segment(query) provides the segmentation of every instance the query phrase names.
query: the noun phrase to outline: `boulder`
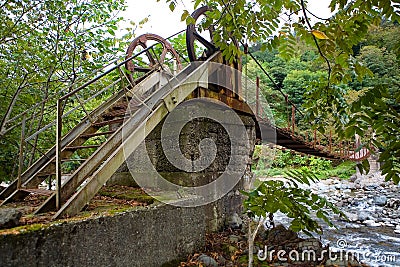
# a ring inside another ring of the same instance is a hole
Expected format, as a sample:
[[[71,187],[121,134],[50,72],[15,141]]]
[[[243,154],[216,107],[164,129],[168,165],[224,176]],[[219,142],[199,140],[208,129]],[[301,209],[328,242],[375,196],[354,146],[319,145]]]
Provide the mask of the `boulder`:
[[[386,207],[394,209],[399,209],[400,205],[400,199],[396,198],[389,198],[391,199],[387,200]]]
[[[377,223],[373,220],[367,220],[363,222],[366,226],[373,227],[378,227],[382,225],[379,223]]]
[[[375,197],[374,198],[373,203],[376,205],[381,206],[385,206],[387,202],[387,197],[385,196],[377,196]]]
[[[359,220],[359,216],[357,214],[348,212],[344,212],[344,213],[350,222],[355,222]]]
[[[22,214],[19,210],[15,209],[0,209],[0,229],[10,228],[15,227],[19,225],[19,221],[22,215]]]
[[[243,222],[239,215],[236,213],[234,213],[228,218],[227,223],[228,228],[235,229],[241,229]]]
[[[360,211],[359,213],[358,211],[358,220],[361,221],[365,221],[372,218],[372,217],[368,212],[364,211]]]
[[[290,241],[294,241],[298,239],[299,239],[297,233],[291,230],[285,228],[282,224],[278,224],[277,226],[273,228],[268,232],[267,239],[267,243],[271,245],[280,245],[286,242]]]
[[[212,258],[204,254],[203,254],[199,256],[197,260],[198,261],[204,264],[203,265],[203,266],[214,267],[218,267],[218,263]]]

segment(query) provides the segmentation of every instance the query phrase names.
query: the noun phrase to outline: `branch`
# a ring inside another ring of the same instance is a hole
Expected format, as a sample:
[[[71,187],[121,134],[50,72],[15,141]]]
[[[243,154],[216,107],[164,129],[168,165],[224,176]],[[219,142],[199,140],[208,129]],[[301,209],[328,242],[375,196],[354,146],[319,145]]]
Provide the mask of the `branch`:
[[[25,74],[21,83],[16,91],[13,96],[7,108],[7,110],[0,124],[0,137],[4,136],[5,132],[6,132],[5,129],[6,125],[11,114],[17,99],[19,95],[23,88],[27,78],[27,74]]]
[[[306,8],[305,9],[306,11],[314,17],[320,20],[327,21],[331,20],[329,19],[331,18],[325,19],[320,17],[316,15],[310,11]]]
[[[317,38],[313,35],[312,34],[315,43],[318,49],[319,54],[323,57],[326,62],[328,66],[328,81],[327,88],[331,87],[330,86],[330,81],[332,69],[330,63],[328,59],[323,53],[319,45]],[[307,10],[304,3],[304,0],[301,0],[301,4],[304,16],[307,24],[311,32],[313,29],[313,28],[311,24],[307,15]]]

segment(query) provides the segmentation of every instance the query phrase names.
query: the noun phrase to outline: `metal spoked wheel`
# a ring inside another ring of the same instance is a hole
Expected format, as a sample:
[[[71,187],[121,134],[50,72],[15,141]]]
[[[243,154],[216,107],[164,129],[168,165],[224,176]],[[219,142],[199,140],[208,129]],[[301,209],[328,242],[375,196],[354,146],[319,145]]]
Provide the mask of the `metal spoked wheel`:
[[[210,37],[211,42],[207,40],[197,32],[196,28],[196,24],[191,24],[187,26],[186,37],[186,41],[188,53],[188,56],[191,62],[204,60],[213,54],[217,49],[212,41],[214,28],[211,25],[207,30],[209,31]],[[203,6],[193,12],[191,16],[197,21],[201,15],[206,16],[206,12],[212,9],[207,6]],[[201,45],[205,47],[204,53],[200,56],[196,55],[195,41],[198,41]]]
[[[158,57],[155,58],[151,52],[151,49],[144,52],[148,60],[148,66],[146,67],[135,65],[133,59],[125,63],[125,68],[131,72],[128,75],[128,79],[133,83],[134,79],[132,75],[135,71],[142,72],[147,72],[159,65],[163,65],[167,54],[171,54],[172,58],[176,63],[177,68],[179,71],[182,67],[179,55],[172,46],[167,40],[155,34],[144,34],[134,39],[129,46],[127,50],[126,59],[128,59],[133,56],[135,49],[139,46],[146,50],[148,47],[148,41],[154,41],[162,45],[162,50]]]

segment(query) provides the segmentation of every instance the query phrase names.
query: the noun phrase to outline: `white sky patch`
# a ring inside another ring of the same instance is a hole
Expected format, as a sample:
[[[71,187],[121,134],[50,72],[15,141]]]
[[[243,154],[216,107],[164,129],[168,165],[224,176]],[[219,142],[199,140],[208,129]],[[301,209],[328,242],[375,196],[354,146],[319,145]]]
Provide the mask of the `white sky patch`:
[[[146,33],[152,33],[157,34],[165,38],[178,32],[186,28],[185,22],[180,22],[181,15],[184,9],[190,10],[188,12],[193,12],[193,4],[191,0],[178,0],[179,3],[174,12],[171,12],[165,0],[161,0],[158,2],[155,0],[128,0],[128,9],[121,15],[127,20],[131,20],[135,22],[139,22],[146,17],[149,16],[149,21],[136,31],[136,36]],[[308,8],[310,12],[322,18],[329,18],[331,14],[329,7],[330,0],[310,0],[308,3]],[[310,14],[310,19],[315,20]]]

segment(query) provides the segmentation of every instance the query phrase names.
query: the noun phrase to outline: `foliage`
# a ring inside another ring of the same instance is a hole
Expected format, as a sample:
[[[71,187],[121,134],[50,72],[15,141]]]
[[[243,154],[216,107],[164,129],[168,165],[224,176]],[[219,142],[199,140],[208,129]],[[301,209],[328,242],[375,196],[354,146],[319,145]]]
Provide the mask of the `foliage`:
[[[351,161],[346,161],[338,163],[321,158],[303,155],[289,151],[285,151],[277,150],[274,156],[272,152],[269,152],[269,157],[273,157],[273,159],[268,159],[273,162],[269,167],[266,159],[262,160],[261,149],[259,148],[255,150],[253,158],[258,159],[257,168],[252,170],[254,171],[256,177],[270,177],[279,176],[284,177],[292,170],[296,170],[305,171],[311,173],[319,179],[324,179],[332,177],[337,177],[343,179],[348,179],[356,172],[356,163]]]
[[[293,219],[291,222],[290,227],[292,230],[297,232],[301,231],[309,235],[313,232],[320,234],[322,233],[322,229],[313,215],[325,221],[329,226],[333,226],[328,217],[329,215],[328,210],[336,214],[342,214],[339,210],[324,198],[312,193],[311,190],[299,188],[296,182],[293,180],[286,184],[282,181],[270,180],[263,183],[256,189],[250,192],[242,192],[248,197],[244,202],[245,210],[250,218],[259,217],[266,217],[273,218],[273,214],[279,211]]]
[[[320,81],[325,77],[326,73],[321,71],[299,70],[293,70],[287,75],[283,83],[284,87],[284,91],[289,95],[289,99],[297,106],[301,106],[304,101],[304,94],[307,88],[311,87]]]
[[[388,99],[395,99],[396,103],[400,103],[400,90],[393,95],[389,95],[387,89],[378,86],[361,96],[354,104],[352,108],[354,113],[349,122],[350,130],[349,134],[354,134],[361,130],[365,131],[371,128],[374,133],[370,139],[366,140],[366,146],[372,150],[376,148],[380,150],[379,161],[383,163],[381,166],[382,174],[386,174],[386,181],[393,180],[397,185],[400,181],[400,152],[399,129],[400,122],[399,109],[389,103]],[[369,165],[368,160],[364,160],[362,164],[363,168],[369,170]]]
[[[3,153],[0,157],[1,173],[1,180],[9,179],[16,175],[18,154],[21,130],[22,114],[27,114],[26,129],[26,136],[30,136],[55,119],[55,99],[64,94],[83,81],[82,77],[93,77],[97,70],[113,59],[126,49],[128,39],[132,37],[135,25],[133,22],[130,31],[121,38],[115,38],[116,31],[122,18],[118,16],[118,12],[125,10],[125,0],[110,1],[89,0],[79,1],[41,0],[27,1],[4,1],[0,6],[0,66],[3,71],[0,74],[0,148]],[[25,148],[25,166],[32,163],[54,144],[55,132],[50,130],[42,133],[29,141]],[[66,126],[64,131],[69,131],[68,125],[72,125],[81,118],[84,110],[78,110],[66,118]],[[80,93],[83,100],[98,90],[99,83]],[[80,100],[73,96],[65,106],[65,112],[79,105]],[[111,92],[107,92],[100,95],[91,103],[92,107],[98,105]]]
[[[303,104],[306,122],[322,133],[326,132],[326,125],[333,127],[341,140],[353,141],[355,132],[361,135],[364,145],[373,152],[374,147],[386,152],[380,155],[380,159],[384,162],[382,170],[395,182],[399,182],[400,177],[398,161],[400,150],[398,135],[400,128],[398,121],[399,103],[398,93],[399,89],[397,77],[399,57],[399,40],[395,24],[400,18],[398,1],[380,0],[331,0],[330,7],[333,15],[329,18],[321,18],[309,10],[305,0],[259,0],[251,1],[195,0],[194,9],[204,4],[213,7],[203,22],[203,28],[214,25],[214,41],[228,60],[232,61],[243,52],[232,43],[233,38],[244,43],[257,43],[262,50],[278,51],[280,56],[287,60],[300,56],[305,59],[313,61],[325,75],[324,79],[320,79],[322,73],[311,86],[305,86]],[[365,94],[352,103],[348,103],[346,97],[349,91],[349,86],[354,90],[366,90]],[[273,70],[271,66],[271,72],[279,85],[283,78],[289,74],[280,68]],[[194,23],[187,10],[181,18],[188,23]],[[175,0],[166,0],[173,9],[179,3]],[[271,53],[264,58],[267,63],[271,63]],[[304,52],[307,45],[312,52],[305,56]],[[375,45],[380,49],[363,47],[367,45]],[[390,25],[387,32],[378,29]],[[299,90],[298,85],[293,85],[293,89]],[[366,162],[361,167],[368,169]],[[300,101],[300,94],[296,91],[296,95]],[[284,111],[277,107],[278,113]],[[385,94],[389,88],[390,95]],[[384,101],[379,100],[383,95]],[[281,117],[278,121],[284,121]]]

